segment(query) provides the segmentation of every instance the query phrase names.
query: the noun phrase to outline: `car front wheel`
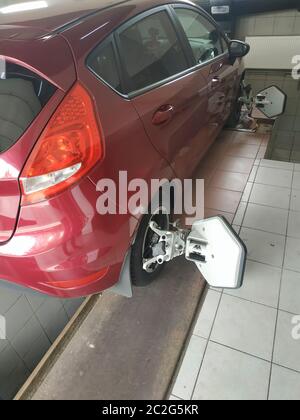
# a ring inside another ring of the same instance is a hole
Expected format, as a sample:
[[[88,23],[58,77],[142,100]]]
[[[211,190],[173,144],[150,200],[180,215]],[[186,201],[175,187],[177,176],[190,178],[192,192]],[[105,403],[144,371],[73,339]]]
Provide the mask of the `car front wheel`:
[[[143,267],[144,263],[154,257],[153,250],[160,240],[159,236],[150,228],[150,223],[155,222],[161,230],[168,230],[170,223],[170,217],[166,210],[160,207],[156,212],[144,216],[140,224],[136,238],[136,239],[132,248],[131,259],[131,276],[133,284],[138,287],[145,287],[152,283],[161,273],[164,267],[164,266],[157,263],[152,264],[146,271]]]

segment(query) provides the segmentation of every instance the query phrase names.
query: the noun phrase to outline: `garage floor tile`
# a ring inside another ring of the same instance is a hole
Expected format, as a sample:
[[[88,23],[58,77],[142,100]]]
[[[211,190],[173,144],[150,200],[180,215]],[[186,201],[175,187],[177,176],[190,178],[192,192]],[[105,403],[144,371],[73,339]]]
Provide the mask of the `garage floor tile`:
[[[290,312],[291,313],[300,314],[300,273],[294,272],[295,271],[283,270],[282,281],[279,308],[284,311]],[[299,396],[300,398],[300,393]]]
[[[254,183],[253,186],[249,202],[251,203],[268,206],[276,208],[289,209],[290,203],[291,194],[290,189]]]
[[[277,401],[281,400],[284,401],[290,400],[299,401],[300,395],[300,373],[295,372],[287,369],[280,366],[274,365],[272,368],[272,372],[271,379],[269,399]]]
[[[246,227],[264,231],[271,233],[277,233],[275,234],[286,235],[289,211],[276,208],[268,207],[250,203],[248,206],[243,223],[243,226]]]
[[[239,235],[240,233],[241,226],[233,224],[232,226],[236,233]]]
[[[256,177],[255,182],[258,183],[275,186],[279,187],[283,187],[290,188],[292,184],[293,176],[293,172],[288,170],[275,169],[273,168],[259,167]]]
[[[194,330],[194,334],[201,337],[208,339],[209,338],[214,321],[221,298],[221,293],[211,290],[209,290],[206,297],[204,302]]]
[[[235,213],[237,209],[242,196],[242,192],[237,192],[224,189],[219,189],[210,187],[206,189],[205,200],[205,207],[210,209],[214,209],[231,213]]]
[[[170,401],[174,400],[175,401],[180,401],[181,399],[173,395],[171,395],[169,399]]]
[[[279,295],[281,275],[282,269],[255,262],[249,261],[247,263],[243,287],[237,290],[225,290],[224,293],[254,302],[277,308]],[[300,289],[299,291],[299,308],[300,306]],[[299,281],[299,289],[300,287],[300,279]]]
[[[295,172],[294,175],[292,187],[293,189],[297,189],[300,190],[300,172]]]
[[[272,168],[286,170],[294,171],[294,164],[289,162],[284,162],[272,160],[268,160],[262,159],[259,166]]]
[[[254,159],[245,158],[241,158],[237,159],[235,157],[227,156],[226,156],[219,162],[218,167],[219,170],[241,173],[249,175],[251,173],[254,162]]]
[[[248,202],[254,185],[252,182],[248,182],[245,188],[242,198],[242,202]]]
[[[300,239],[292,238],[288,237],[287,239],[286,250],[284,267],[287,269],[291,270],[298,271],[300,272]]]
[[[203,339],[196,336],[192,336],[191,341],[183,360],[182,365],[180,370],[175,384],[173,390],[173,395],[182,399],[187,400],[191,399],[194,388],[195,381],[197,380],[198,373],[200,369],[203,357],[206,349],[207,341]]]
[[[237,157],[241,157],[245,158],[254,159],[257,157],[259,150],[259,146],[253,145],[235,144],[228,148],[227,155],[229,155]]]
[[[247,202],[241,202],[237,210],[233,223],[236,225],[237,225],[241,226],[243,222],[246,210],[247,210]]]
[[[193,400],[266,400],[268,392],[268,384],[271,364],[261,360],[215,343],[210,342],[206,353],[193,396]]]
[[[194,175],[196,179],[204,179],[205,183],[205,188],[208,187],[209,183],[211,180],[215,172],[215,170],[214,168],[206,167],[207,168],[202,167],[200,168],[198,168]]]
[[[299,238],[300,240],[300,213],[291,211],[289,215],[288,230],[288,236],[290,237]]]
[[[293,320],[300,317],[295,315],[281,311],[279,311],[275,342],[274,355],[273,359],[275,364],[300,372],[300,339],[293,338],[293,330],[300,330],[293,324]]]
[[[262,135],[258,135],[256,136],[251,133],[252,134],[246,133],[238,133],[238,134],[234,139],[232,143],[232,144],[253,145],[257,146],[261,146],[263,138],[262,139]]]
[[[220,188],[226,189],[234,191],[243,192],[246,186],[248,179],[248,175],[235,172],[219,171],[218,169],[214,175],[211,180],[210,185],[211,187]]]
[[[251,182],[251,183],[255,182],[255,181],[259,167],[260,166],[256,166],[256,164],[252,169],[251,174],[250,172],[249,182]]]
[[[300,172],[300,164],[298,163],[296,163],[295,166],[295,172]]]
[[[277,313],[275,309],[266,307],[258,304],[227,295],[223,295],[214,326],[212,331],[211,340],[246,353],[266,360],[271,361],[276,320]]]
[[[238,290],[211,289],[201,307],[194,334],[198,334],[209,341],[204,355],[200,352],[201,367],[196,383],[192,399],[232,400],[245,399],[283,399],[287,400],[300,399],[300,327],[300,278],[300,165],[259,159],[253,160],[254,166],[235,212],[234,223],[248,249],[248,258],[243,287]],[[239,154],[253,145],[240,143],[237,135],[227,153]],[[220,160],[218,168],[230,172],[229,163],[233,156],[228,156]],[[220,207],[217,196],[212,203]],[[225,190],[214,188],[214,193]],[[230,199],[228,195],[226,203],[228,207]],[[219,201],[224,203],[224,195]],[[230,214],[234,211],[232,206]],[[235,166],[234,172],[238,172]]]
[[[286,240],[284,236],[265,232],[257,230],[246,228],[242,228],[240,235],[242,239],[245,243],[247,247],[248,251],[248,258],[254,261],[263,263],[278,267],[282,267],[284,255],[285,245]]]
[[[291,210],[295,211],[299,211],[300,213],[300,190],[292,190],[291,197]]]
[[[258,154],[257,155],[257,159],[263,159],[265,157],[267,149],[267,146],[264,146],[262,145],[259,150]]]

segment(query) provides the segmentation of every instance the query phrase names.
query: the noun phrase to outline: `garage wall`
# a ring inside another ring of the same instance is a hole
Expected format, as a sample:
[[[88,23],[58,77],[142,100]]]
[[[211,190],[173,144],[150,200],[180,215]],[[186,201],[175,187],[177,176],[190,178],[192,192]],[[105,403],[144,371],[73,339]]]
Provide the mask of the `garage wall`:
[[[13,398],[16,393],[36,366],[69,321],[82,302],[82,299],[72,300],[62,300],[47,297],[20,289],[16,290],[7,287],[4,282],[0,282],[0,315],[5,317],[6,321],[6,328],[7,340],[0,340],[0,399],[4,400]]]
[[[294,35],[300,35],[300,13],[296,10],[290,10],[286,11],[282,11],[242,17],[238,20],[236,27],[236,38],[244,40],[246,36],[266,36],[279,35],[283,36]]]
[[[264,88],[274,84],[281,88],[288,96],[288,101],[285,115],[279,118],[276,122],[271,141],[268,148],[266,157],[272,159],[286,161],[300,162],[300,82],[293,79],[290,71],[267,71],[263,69],[261,70],[248,70],[246,74],[246,81],[252,84],[255,95]],[[300,35],[300,12],[296,10],[283,11],[254,15],[238,18],[235,37],[239,39],[245,40],[246,36],[291,36]]]
[[[248,36],[296,36],[300,36],[300,12],[296,10],[289,10],[248,16],[238,18],[236,28],[235,38],[243,40]],[[292,89],[295,87],[290,72],[284,71],[267,71],[263,70],[248,70],[248,79],[253,85],[254,92],[256,93],[260,90],[274,83],[278,84],[282,88],[287,88],[288,92],[286,93],[291,93]]]

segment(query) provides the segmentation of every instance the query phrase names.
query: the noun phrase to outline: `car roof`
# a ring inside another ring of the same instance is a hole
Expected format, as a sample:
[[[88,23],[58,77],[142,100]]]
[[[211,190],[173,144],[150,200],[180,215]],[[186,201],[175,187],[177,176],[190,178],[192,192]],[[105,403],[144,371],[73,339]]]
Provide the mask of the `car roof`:
[[[189,0],[86,0],[6,0],[5,6],[0,6],[0,40],[25,40],[40,39],[53,34],[58,34],[74,27],[80,27],[80,24],[94,18],[99,22],[98,17],[98,13],[109,15],[112,25],[114,20],[114,13],[130,10],[133,15],[149,8],[170,3],[183,3],[194,4]]]
[[[9,0],[5,2],[5,6],[0,6],[0,26],[30,28],[50,32],[56,31],[65,26],[74,23],[79,19],[107,8],[128,2],[130,0],[43,0]]]

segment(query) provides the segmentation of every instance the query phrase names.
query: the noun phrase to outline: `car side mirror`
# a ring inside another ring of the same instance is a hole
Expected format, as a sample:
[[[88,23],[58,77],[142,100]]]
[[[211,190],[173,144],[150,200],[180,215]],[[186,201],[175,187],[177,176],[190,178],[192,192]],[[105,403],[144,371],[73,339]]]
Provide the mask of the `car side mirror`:
[[[229,48],[229,52],[230,58],[234,61],[236,60],[234,59],[245,57],[250,51],[250,45],[244,42],[236,40],[234,40],[230,42]]]

